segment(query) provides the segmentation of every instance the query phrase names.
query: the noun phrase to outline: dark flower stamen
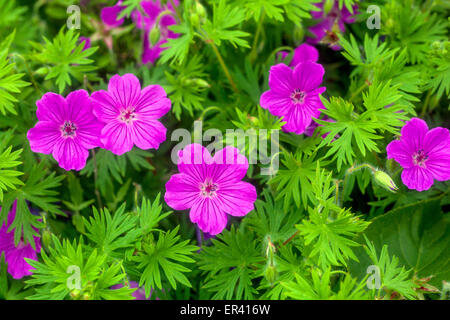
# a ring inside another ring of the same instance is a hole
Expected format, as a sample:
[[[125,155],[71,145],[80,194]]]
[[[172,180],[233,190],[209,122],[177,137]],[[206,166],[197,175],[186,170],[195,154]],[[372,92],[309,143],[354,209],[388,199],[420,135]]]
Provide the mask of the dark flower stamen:
[[[200,186],[202,196],[207,197],[212,197],[216,196],[216,192],[218,189],[218,185],[210,181],[206,181]]]
[[[298,89],[296,89],[291,93],[290,97],[293,103],[296,104],[302,104],[304,103],[305,95],[306,95],[305,92]]]
[[[428,158],[428,156],[425,152],[424,150],[420,149],[415,153],[413,155],[413,161],[414,165],[420,166],[420,167],[424,168],[426,167],[425,163]]]
[[[61,131],[62,135],[64,138],[71,137],[73,137],[72,138],[76,136],[76,132],[77,128],[75,124],[70,121],[65,121],[63,125],[61,127]]]
[[[127,124],[128,124],[134,120],[136,119],[136,114],[134,113],[135,109],[133,108],[128,108],[124,110],[123,110],[120,115],[119,119]]]

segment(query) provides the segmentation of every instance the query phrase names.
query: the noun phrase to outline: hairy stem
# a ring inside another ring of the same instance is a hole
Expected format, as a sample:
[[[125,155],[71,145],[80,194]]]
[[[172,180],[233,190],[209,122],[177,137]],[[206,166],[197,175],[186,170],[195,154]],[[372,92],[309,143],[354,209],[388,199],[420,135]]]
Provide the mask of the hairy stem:
[[[103,208],[103,204],[101,198],[100,193],[98,189],[98,171],[97,167],[96,154],[94,149],[91,149],[92,157],[93,155],[94,169],[94,181],[95,193],[97,200],[99,208]]]
[[[206,42],[210,44],[213,50],[216,55],[223,70],[224,71],[227,78],[231,85],[233,90],[235,93],[239,93],[239,91],[235,83],[232,78],[230,73],[220,53],[217,47],[212,40],[207,40]]]

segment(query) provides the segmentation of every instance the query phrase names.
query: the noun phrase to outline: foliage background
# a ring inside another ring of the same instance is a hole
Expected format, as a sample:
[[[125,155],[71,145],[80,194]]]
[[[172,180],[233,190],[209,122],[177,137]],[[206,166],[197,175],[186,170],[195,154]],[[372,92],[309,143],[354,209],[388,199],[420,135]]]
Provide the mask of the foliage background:
[[[203,120],[204,131],[209,128],[280,129],[280,121],[259,106],[259,96],[268,89],[267,76],[280,50],[292,51],[307,34],[306,28],[314,23],[310,15],[315,0],[200,1],[207,13],[202,15],[199,1],[185,0],[177,9],[178,25],[172,29],[182,35],[171,41],[156,65],[141,65],[142,34],[129,20],[115,33],[101,33],[99,14],[102,7],[116,1],[44,1],[0,0],[0,222],[5,219],[13,201],[18,200],[17,218],[14,222],[16,239],[33,243],[33,235],[39,235],[44,246],[32,276],[17,281],[8,276],[4,262],[0,268],[0,299],[132,299],[129,280],[137,281],[153,299],[440,299],[448,296],[450,272],[449,182],[436,182],[430,190],[423,192],[408,190],[400,181],[401,167],[386,159],[385,146],[398,134],[403,121],[415,116],[425,119],[430,127],[449,127],[450,61],[448,34],[449,3],[445,1],[382,0],[370,1],[339,0],[340,5],[359,4],[359,16],[340,38],[343,51],[333,51],[325,45],[319,46],[320,62],[325,68],[325,114],[337,122],[323,122],[322,133],[331,132],[326,138],[280,133],[280,170],[274,177],[261,176],[259,166],[251,166],[247,179],[258,187],[257,207],[243,219],[231,219],[231,226],[215,239],[198,241],[195,227],[184,212],[172,212],[162,199],[165,183],[176,169],[169,159],[174,142],[170,142],[170,133],[177,128],[193,129],[193,120]],[[163,86],[172,101],[172,112],[164,118],[169,137],[157,151],[135,149],[121,157],[104,150],[95,150],[82,172],[66,172],[49,156],[31,152],[25,133],[35,124],[36,101],[46,92],[68,94],[71,90],[83,88],[91,92],[105,87],[111,75],[128,73],[137,75],[143,85],[158,84]],[[368,163],[388,173],[400,188],[395,194],[376,183],[369,169],[347,170]],[[81,52],[78,36],[90,36],[96,32],[113,39],[113,49],[109,50],[102,40],[93,42],[93,48]],[[68,5],[81,5],[81,30],[65,29]],[[66,287],[69,265],[80,265],[82,273],[82,290],[71,290]],[[381,29],[368,30],[366,9],[372,3],[381,8]],[[366,268],[373,263],[381,269],[381,285],[379,290],[368,290]],[[130,11],[140,3],[136,0],[125,0]],[[229,74],[228,78],[218,55],[222,57]],[[125,286],[114,290],[110,287],[121,283]]]

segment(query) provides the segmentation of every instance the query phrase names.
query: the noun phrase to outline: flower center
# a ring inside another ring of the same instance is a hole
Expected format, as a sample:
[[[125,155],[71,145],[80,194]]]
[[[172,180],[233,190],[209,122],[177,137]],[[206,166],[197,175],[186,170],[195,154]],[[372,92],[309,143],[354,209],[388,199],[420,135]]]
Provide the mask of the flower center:
[[[413,154],[413,161],[414,165],[421,166],[419,167],[426,168],[425,163],[428,158],[428,156],[425,152],[424,150],[420,149],[418,151]]]
[[[136,110],[132,107],[129,107],[121,111],[119,118],[119,120],[128,124],[132,122],[136,119],[136,114],[134,111]]]
[[[69,121],[65,121],[63,125],[60,128],[62,136],[62,137],[66,138],[70,137],[73,138],[76,136],[76,132],[77,128],[75,124],[73,122]]]
[[[201,184],[200,188],[200,192],[203,197],[207,197],[211,198],[216,196],[216,192],[218,189],[218,185],[208,180]]]
[[[303,104],[305,99],[306,94],[305,92],[298,89],[296,89],[291,93],[290,97],[293,103],[296,104]]]

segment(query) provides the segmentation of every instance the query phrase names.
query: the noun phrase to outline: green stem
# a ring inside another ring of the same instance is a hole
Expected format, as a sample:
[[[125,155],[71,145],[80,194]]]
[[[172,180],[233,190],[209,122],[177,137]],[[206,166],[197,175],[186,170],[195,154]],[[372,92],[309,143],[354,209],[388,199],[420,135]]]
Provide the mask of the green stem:
[[[430,101],[431,95],[431,91],[430,89],[427,93],[426,98],[421,111],[421,117],[422,119],[425,115]]]
[[[239,93],[239,91],[235,83],[232,78],[230,73],[220,53],[217,47],[212,40],[208,39],[206,42],[210,44],[213,50],[216,55],[223,70],[224,71],[227,78],[231,85],[233,90],[235,93]]]
[[[263,21],[265,16],[265,11],[263,11],[258,22],[258,23],[254,39],[251,52],[250,55],[250,61],[253,62],[256,57],[258,41],[259,40],[259,36],[262,30]]]
[[[351,96],[349,99],[349,101],[353,101],[354,98],[360,93],[362,93],[360,92],[368,86],[368,85],[365,81],[364,84],[357,89]]]
[[[97,203],[98,201],[99,208],[103,208],[103,204],[101,198],[98,188],[98,174],[96,157],[95,150],[93,149],[91,149],[92,157],[93,155],[94,169],[94,182],[95,192],[97,199]]]

